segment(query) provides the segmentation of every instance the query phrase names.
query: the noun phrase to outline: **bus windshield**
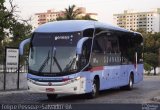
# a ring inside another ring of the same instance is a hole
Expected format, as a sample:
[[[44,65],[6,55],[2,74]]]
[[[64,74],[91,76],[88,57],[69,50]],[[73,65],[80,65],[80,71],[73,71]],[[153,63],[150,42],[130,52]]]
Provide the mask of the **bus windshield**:
[[[33,36],[31,43],[29,58],[29,71],[31,74],[44,75],[55,75],[64,73],[68,72],[69,73],[76,72],[78,67],[77,68],[77,63],[76,63],[78,59],[76,53],[76,45],[78,41],[80,38],[80,33],[76,32],[78,33],[56,33],[52,34],[42,33],[35,33]]]

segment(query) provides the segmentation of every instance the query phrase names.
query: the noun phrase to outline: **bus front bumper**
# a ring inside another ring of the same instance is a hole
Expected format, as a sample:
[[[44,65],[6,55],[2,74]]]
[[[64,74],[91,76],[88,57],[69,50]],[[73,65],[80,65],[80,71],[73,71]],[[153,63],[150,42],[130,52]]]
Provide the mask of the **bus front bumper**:
[[[53,82],[39,82],[31,80],[28,80],[28,84],[29,92],[36,93],[40,93],[55,94],[84,94],[85,92],[85,79],[83,78],[79,78],[79,79],[72,81],[71,80],[59,83]]]

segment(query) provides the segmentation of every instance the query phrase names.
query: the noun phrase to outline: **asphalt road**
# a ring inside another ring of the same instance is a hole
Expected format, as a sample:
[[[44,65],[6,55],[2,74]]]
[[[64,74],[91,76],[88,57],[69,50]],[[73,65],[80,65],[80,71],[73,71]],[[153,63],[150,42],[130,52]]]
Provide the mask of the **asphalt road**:
[[[116,104],[118,103],[123,104],[129,103],[134,104],[152,103],[156,103],[160,104],[160,100],[155,97],[160,97],[160,76],[145,76],[144,79],[144,81],[138,84],[134,85],[134,89],[130,91],[124,90],[122,90],[118,88],[108,90],[100,92],[100,94],[98,98],[92,99],[88,99],[84,96],[86,95],[76,95],[66,96],[62,96],[53,101],[48,100],[46,95],[44,94],[34,94],[28,93],[27,91],[23,91],[5,92],[0,92],[0,103],[12,103],[17,104],[15,103],[30,104],[47,104],[64,103],[68,103],[72,104],[74,103],[78,104],[87,103],[104,103],[111,104],[109,103]]]

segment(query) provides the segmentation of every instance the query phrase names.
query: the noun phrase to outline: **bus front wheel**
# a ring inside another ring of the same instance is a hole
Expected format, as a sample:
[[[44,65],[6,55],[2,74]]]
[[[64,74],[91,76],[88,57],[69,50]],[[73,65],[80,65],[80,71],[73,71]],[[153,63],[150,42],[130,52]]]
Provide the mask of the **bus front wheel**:
[[[88,95],[87,93],[87,97],[90,99],[95,98],[98,96],[99,92],[99,82],[98,78],[95,78],[93,81],[92,86],[92,90]]]
[[[47,96],[49,100],[53,100],[57,98],[58,95],[56,94],[47,94]]]

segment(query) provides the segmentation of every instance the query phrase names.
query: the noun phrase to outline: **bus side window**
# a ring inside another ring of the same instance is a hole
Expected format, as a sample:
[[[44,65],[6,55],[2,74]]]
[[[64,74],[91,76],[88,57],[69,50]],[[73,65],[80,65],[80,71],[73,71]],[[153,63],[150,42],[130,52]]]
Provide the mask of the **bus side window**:
[[[141,36],[140,35],[136,35],[136,37],[134,37],[134,42],[135,50],[137,53],[137,63],[143,63],[143,57],[142,52],[143,54],[142,50],[143,52],[143,40]]]
[[[118,41],[119,40],[116,39],[112,40],[112,48],[113,46],[112,52],[114,53],[118,53],[119,51]]]
[[[106,44],[106,49],[107,53],[110,53],[112,50],[112,45],[111,41],[107,39]]]
[[[103,53],[105,50],[103,38],[101,36],[97,36],[94,41],[93,46],[93,53]]]
[[[104,44],[105,44],[103,35],[101,34],[99,35],[98,35],[94,38],[92,51],[91,58],[91,63],[90,61],[91,65],[92,66],[103,66],[104,64],[104,58],[105,52],[105,48]]]
[[[112,37],[114,36],[110,37],[110,35],[106,40],[106,52],[109,53],[118,53],[119,51],[118,38],[116,37]]]

